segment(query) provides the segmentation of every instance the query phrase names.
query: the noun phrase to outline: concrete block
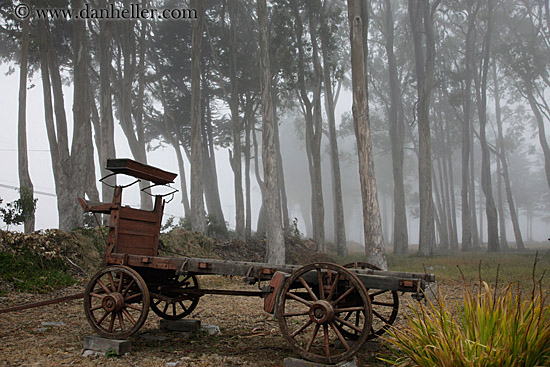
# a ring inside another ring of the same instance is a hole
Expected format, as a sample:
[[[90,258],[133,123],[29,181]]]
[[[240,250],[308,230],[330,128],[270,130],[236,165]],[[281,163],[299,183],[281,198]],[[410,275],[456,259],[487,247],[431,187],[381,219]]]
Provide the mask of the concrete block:
[[[357,367],[356,360],[355,358],[349,361],[340,362],[336,364],[326,364],[318,363],[296,358],[288,357],[284,359],[283,364],[284,367]]]
[[[201,331],[207,333],[207,335],[211,336],[220,334],[220,328],[216,325],[210,325],[206,324],[201,327]]]
[[[131,351],[131,342],[128,340],[120,340],[104,338],[96,335],[91,336],[84,336],[84,350],[89,350],[103,353],[104,355],[108,350],[112,350],[117,355],[122,355]]]
[[[175,331],[186,332],[195,332],[201,329],[201,321],[192,319],[176,320],[172,320],[160,319],[160,329],[163,330]]]

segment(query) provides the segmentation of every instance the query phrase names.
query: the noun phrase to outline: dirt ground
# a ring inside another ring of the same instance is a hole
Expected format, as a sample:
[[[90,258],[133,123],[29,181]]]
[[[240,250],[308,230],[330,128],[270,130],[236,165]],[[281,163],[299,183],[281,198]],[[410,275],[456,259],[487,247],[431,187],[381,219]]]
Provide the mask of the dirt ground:
[[[0,315],[0,366],[167,366],[171,362],[179,362],[176,366],[252,366],[269,367],[282,366],[284,358],[290,356],[298,357],[287,344],[280,333],[277,321],[263,310],[263,299],[253,297],[210,296],[203,297],[190,318],[201,320],[202,324],[211,324],[219,326],[221,333],[215,336],[198,335],[186,338],[181,333],[161,331],[159,327],[160,318],[151,311],[146,323],[137,334],[131,337],[132,351],[128,354],[117,358],[99,357],[82,357],[83,337],[94,334],[84,315],[81,299],[53,305]],[[12,293],[0,299],[0,308],[81,292],[84,288],[82,284],[45,295],[36,295],[21,293]],[[219,276],[200,277],[202,287],[253,290],[255,286],[244,285],[239,279],[224,278]],[[376,358],[388,350],[382,345],[378,352],[362,352],[357,355],[358,366],[380,366],[385,365]],[[407,293],[400,297],[400,312],[396,324],[402,323],[409,304],[415,303]],[[452,285],[442,285],[443,293],[458,294],[462,293]]]

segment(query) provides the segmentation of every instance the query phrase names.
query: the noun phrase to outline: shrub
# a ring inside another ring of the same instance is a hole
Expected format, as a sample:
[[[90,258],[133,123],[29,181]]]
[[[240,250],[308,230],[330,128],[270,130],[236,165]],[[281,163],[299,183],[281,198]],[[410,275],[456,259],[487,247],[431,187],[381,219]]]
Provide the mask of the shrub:
[[[407,319],[409,324],[402,328],[391,328],[386,339],[395,356],[383,360],[397,366],[417,365],[422,366],[500,366],[541,366],[550,364],[550,307],[545,305],[541,290],[535,292],[536,286],[527,300],[523,300],[519,291],[515,292],[512,284],[499,294],[485,282],[481,282],[479,292],[472,292],[470,287],[465,286],[463,306],[451,307],[440,294],[437,304],[429,302],[427,307],[420,305],[418,310],[413,308],[414,316]]]
[[[23,188],[19,190],[20,194],[20,198],[10,203],[5,204],[5,207],[0,208],[0,215],[8,227],[11,225],[17,225],[21,224],[25,221],[33,217],[36,209],[36,204],[39,199],[34,199],[31,191],[27,188],[23,187]],[[2,201],[0,198],[0,205]]]

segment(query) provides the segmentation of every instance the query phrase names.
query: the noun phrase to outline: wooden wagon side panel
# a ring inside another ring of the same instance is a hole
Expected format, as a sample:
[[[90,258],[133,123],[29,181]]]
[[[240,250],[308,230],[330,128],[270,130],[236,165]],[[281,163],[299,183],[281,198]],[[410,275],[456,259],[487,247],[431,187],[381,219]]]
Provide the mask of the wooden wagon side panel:
[[[126,207],[121,207],[118,212],[117,235],[116,245],[113,252],[118,253],[149,256],[154,256],[158,255],[158,249],[159,235],[162,217],[162,199],[157,198],[154,211],[147,211]]]

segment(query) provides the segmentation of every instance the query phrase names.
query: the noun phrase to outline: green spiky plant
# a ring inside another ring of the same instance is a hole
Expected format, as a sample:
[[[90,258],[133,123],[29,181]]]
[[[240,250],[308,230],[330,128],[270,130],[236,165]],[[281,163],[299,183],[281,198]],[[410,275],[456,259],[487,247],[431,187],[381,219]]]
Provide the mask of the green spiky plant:
[[[494,289],[481,280],[478,292],[473,292],[469,286],[465,285],[463,304],[449,305],[440,293],[436,303],[428,302],[428,306],[421,306],[417,309],[413,308],[413,317],[407,317],[408,323],[403,327],[394,327],[389,330],[386,339],[392,351],[392,356],[381,359],[395,366],[440,366],[444,367],[477,366],[483,367],[494,366],[504,367],[511,366],[550,366],[550,308],[544,302],[541,279],[537,282],[533,281],[533,287],[530,297],[524,301],[519,290],[514,290],[513,283],[499,293],[496,282]],[[536,263],[536,259],[533,271],[534,278]]]

